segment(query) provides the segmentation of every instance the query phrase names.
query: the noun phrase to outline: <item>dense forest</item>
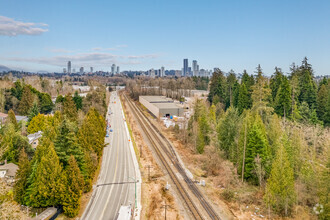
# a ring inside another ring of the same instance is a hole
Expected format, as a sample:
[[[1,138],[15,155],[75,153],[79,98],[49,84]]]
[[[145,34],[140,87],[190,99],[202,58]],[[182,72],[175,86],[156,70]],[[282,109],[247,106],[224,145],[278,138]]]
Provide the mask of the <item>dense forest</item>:
[[[188,134],[183,136],[186,142],[194,146],[196,153],[204,154],[207,146],[214,146],[220,157],[232,163],[232,179],[227,188],[225,198],[229,197],[237,201],[243,201],[238,194],[235,198],[234,191],[241,187],[246,190],[249,186],[256,186],[256,193],[249,195],[256,199],[261,193],[262,197],[261,203],[269,215],[291,216],[296,214],[300,206],[312,215],[318,214],[320,219],[330,219],[329,187],[330,177],[329,173],[330,163],[329,151],[330,141],[329,129],[330,121],[330,80],[325,78],[319,82],[315,81],[312,67],[306,57],[300,66],[292,65],[290,74],[286,75],[277,67],[270,78],[265,77],[260,64],[256,69],[255,76],[244,71],[241,79],[237,79],[236,75],[232,70],[227,76],[220,70],[214,73],[210,81],[210,91],[207,99],[198,99],[194,105],[194,113],[188,124]],[[245,185],[238,183],[245,181]],[[218,167],[217,163],[212,167]],[[209,165],[208,169],[214,169]]]
[[[23,81],[17,80],[12,88],[4,90],[4,108],[9,109],[8,118],[0,128],[1,152],[1,159],[18,164],[19,168],[13,190],[13,197],[20,204],[30,207],[63,207],[64,214],[70,217],[76,216],[80,208],[80,199],[83,192],[91,191],[93,178],[98,167],[104,145],[105,130],[106,98],[105,87],[99,85],[97,89],[93,89],[84,97],[79,96],[77,92],[73,95],[69,94],[63,96],[59,94],[54,105],[49,94],[40,92]],[[43,131],[36,150],[32,149],[25,135]],[[15,112],[28,117],[28,123],[16,121]]]

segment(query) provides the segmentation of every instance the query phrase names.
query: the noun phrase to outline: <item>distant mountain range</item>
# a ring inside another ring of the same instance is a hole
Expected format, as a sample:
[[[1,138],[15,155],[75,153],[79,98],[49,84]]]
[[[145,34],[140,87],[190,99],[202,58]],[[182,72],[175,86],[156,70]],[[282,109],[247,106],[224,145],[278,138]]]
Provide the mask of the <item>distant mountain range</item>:
[[[1,65],[0,66],[0,72],[4,72],[12,70],[11,69],[5,66]]]

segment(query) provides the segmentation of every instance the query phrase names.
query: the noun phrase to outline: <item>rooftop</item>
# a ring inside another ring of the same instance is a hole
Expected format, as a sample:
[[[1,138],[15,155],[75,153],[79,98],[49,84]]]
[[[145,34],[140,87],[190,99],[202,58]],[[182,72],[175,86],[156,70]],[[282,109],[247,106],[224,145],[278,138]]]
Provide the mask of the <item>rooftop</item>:
[[[150,103],[169,103],[173,102],[173,100],[165,97],[166,96],[139,96],[144,99]]]
[[[175,109],[182,108],[180,107],[174,103],[152,103],[153,105],[160,109]]]
[[[12,163],[7,163],[9,164],[2,165],[0,166],[0,170],[5,170],[7,171],[6,176],[10,176],[13,177],[15,176],[18,169],[18,166],[16,164]]]

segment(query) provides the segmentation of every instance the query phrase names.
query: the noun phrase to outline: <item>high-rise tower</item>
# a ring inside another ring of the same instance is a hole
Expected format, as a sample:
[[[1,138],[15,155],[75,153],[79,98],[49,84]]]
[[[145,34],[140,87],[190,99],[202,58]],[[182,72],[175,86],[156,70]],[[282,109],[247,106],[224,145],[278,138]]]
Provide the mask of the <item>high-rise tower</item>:
[[[194,60],[192,62],[193,76],[198,76],[198,67],[197,62],[198,61]]]
[[[188,59],[184,59],[183,62],[183,71],[182,75],[185,76],[189,75],[188,74]]]
[[[67,68],[68,75],[69,74],[71,74],[71,61],[68,61]]]

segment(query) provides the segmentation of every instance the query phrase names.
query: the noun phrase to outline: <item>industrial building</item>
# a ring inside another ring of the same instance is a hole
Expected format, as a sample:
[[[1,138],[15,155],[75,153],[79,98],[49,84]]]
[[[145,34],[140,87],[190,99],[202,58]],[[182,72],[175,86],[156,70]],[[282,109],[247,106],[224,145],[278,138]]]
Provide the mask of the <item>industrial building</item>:
[[[175,104],[173,100],[165,97],[163,96],[139,96],[139,102],[147,108],[154,116],[158,118],[161,117],[167,117],[175,115],[178,116],[183,116],[183,108],[178,106],[179,105]]]

